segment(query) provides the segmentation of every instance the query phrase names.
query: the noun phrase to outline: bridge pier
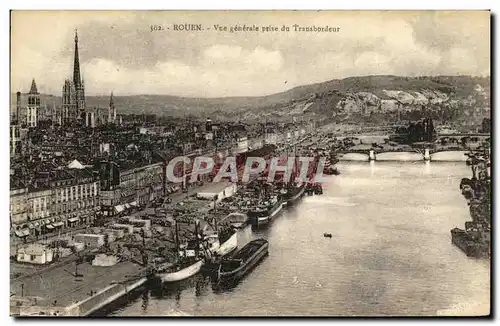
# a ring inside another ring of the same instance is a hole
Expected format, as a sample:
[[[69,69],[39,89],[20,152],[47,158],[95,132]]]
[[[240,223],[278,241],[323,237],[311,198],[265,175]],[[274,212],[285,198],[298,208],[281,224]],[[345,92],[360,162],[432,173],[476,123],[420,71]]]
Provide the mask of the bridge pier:
[[[374,150],[370,150],[369,155],[369,161],[376,161],[376,157],[375,152]]]
[[[430,151],[427,147],[424,151],[424,161],[429,161],[431,160]]]

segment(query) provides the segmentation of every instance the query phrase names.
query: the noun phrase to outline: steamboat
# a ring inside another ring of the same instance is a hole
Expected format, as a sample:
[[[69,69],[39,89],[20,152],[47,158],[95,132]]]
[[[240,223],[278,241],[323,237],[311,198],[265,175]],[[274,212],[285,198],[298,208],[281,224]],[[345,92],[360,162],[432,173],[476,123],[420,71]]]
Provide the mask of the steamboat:
[[[277,194],[271,194],[264,197],[258,200],[254,206],[248,210],[247,215],[252,224],[257,227],[269,224],[272,220],[282,209],[284,204],[281,195]]]

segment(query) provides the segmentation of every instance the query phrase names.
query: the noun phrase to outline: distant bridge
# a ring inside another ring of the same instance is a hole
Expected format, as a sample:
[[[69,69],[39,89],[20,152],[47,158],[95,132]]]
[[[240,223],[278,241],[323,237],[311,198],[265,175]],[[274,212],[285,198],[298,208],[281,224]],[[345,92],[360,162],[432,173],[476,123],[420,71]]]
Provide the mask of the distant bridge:
[[[450,133],[448,134],[442,133],[436,135],[437,139],[446,138],[455,138],[460,139],[465,137],[470,138],[474,137],[483,140],[487,139],[491,137],[491,133]],[[377,137],[384,137],[389,138],[393,133],[378,134],[362,133],[357,134],[342,134],[335,137],[340,140],[348,138],[357,138],[359,139]]]
[[[349,150],[339,153],[339,160],[342,161],[439,161],[462,162],[466,161],[468,157],[467,156],[468,150],[454,149],[399,149],[355,149]]]

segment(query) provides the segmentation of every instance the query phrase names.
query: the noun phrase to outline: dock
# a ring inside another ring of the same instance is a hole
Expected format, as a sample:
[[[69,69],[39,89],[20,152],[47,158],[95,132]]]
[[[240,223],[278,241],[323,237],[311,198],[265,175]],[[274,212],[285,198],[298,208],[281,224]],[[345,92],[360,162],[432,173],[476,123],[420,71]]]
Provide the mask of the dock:
[[[146,283],[147,279],[143,268],[131,262],[125,261],[109,267],[100,267],[85,263],[78,266],[78,276],[74,276],[75,269],[73,264],[58,267],[26,279],[11,281],[10,314],[14,316],[88,316],[130,292],[139,288]]]

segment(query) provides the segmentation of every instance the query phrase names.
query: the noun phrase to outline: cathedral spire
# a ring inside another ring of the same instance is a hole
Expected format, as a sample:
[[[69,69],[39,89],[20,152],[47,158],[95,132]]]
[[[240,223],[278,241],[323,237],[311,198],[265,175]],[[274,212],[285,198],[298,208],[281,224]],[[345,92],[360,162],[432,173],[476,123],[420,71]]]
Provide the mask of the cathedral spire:
[[[77,30],[75,30],[75,47],[74,60],[74,64],[73,81],[76,89],[77,89],[81,86],[80,67],[79,59],[78,44],[78,37]]]
[[[30,89],[29,94],[38,94],[38,92],[36,84],[35,79],[33,79],[31,85]]]
[[[113,92],[112,90],[110,97],[110,102],[109,106],[112,108],[114,107]]]

